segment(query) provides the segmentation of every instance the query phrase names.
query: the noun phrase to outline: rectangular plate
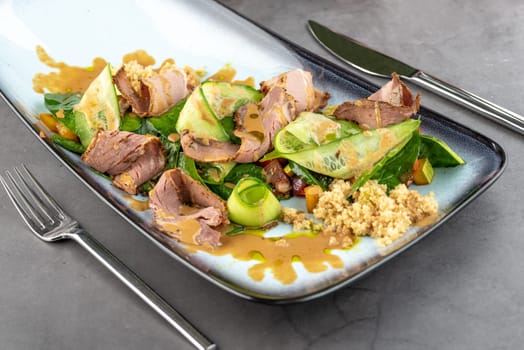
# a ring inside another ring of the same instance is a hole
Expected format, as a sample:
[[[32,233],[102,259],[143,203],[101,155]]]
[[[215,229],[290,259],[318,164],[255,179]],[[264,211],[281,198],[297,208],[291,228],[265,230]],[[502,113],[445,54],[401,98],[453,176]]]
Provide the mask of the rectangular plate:
[[[35,73],[50,71],[38,60],[35,50],[36,45],[41,45],[57,60],[80,66],[89,66],[94,56],[100,56],[115,64],[120,64],[123,54],[143,48],[159,61],[170,57],[175,58],[178,65],[188,65],[214,72],[228,62],[237,69],[239,78],[252,76],[259,82],[291,69],[300,68],[313,72],[315,86],[331,93],[330,104],[362,98],[377,90],[376,86],[260,27],[217,3],[201,0],[164,1],[160,0],[131,2],[94,0],[81,2],[64,1],[50,3],[37,1],[9,2],[2,4],[2,20],[0,24],[0,93],[22,121],[45,146],[107,204],[172,257],[216,285],[236,295],[250,299],[271,302],[303,301],[323,295],[349,284],[387,261],[429,234],[486,189],[501,175],[506,163],[506,157],[501,147],[491,140],[443,116],[423,108],[420,113],[424,133],[437,136],[446,142],[465,159],[467,165],[448,169],[437,169],[434,183],[417,189],[422,193],[435,192],[442,215],[439,221],[429,226],[412,228],[400,239],[385,248],[378,248],[373,238],[364,238],[351,250],[334,252],[344,260],[344,267],[340,269],[329,268],[324,272],[308,273],[299,262],[292,263],[299,277],[291,284],[281,284],[267,271],[262,282],[254,282],[246,272],[256,261],[244,262],[228,257],[215,257],[201,252],[188,256],[182,245],[168,239],[153,228],[151,212],[134,211],[125,197],[106,180],[93,172],[80,161],[79,157],[39,137],[36,126],[38,114],[45,111],[43,96],[32,91],[32,79]],[[60,18],[60,26],[53,26],[44,13],[52,13],[54,18]],[[294,200],[287,204],[303,209],[303,202]],[[290,231],[289,227],[280,224],[275,233]]]

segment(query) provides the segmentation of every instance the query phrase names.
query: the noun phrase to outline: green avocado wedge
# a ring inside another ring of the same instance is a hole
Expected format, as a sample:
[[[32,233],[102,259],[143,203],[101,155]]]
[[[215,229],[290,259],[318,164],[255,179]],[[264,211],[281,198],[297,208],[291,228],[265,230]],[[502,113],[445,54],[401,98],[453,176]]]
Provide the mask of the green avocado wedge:
[[[84,147],[88,146],[96,132],[100,129],[107,130],[118,130],[120,126],[120,111],[115,86],[113,85],[111,69],[109,63],[88,87],[74,111],[75,117],[75,132],[79,137],[81,142]]]

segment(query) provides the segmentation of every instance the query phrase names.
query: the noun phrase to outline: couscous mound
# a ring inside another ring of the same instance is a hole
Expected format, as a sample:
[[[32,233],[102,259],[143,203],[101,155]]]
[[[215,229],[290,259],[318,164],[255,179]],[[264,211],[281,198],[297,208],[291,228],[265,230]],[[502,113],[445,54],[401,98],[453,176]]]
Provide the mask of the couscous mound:
[[[292,223],[295,231],[304,230],[311,230],[334,236],[334,244],[338,245],[343,241],[345,246],[352,242],[352,238],[359,236],[369,236],[375,238],[379,246],[385,246],[399,238],[408,230],[410,226],[428,217],[436,217],[438,210],[438,205],[433,193],[424,196],[415,190],[410,190],[402,183],[387,194],[387,187],[371,180],[358,189],[351,197],[351,202],[348,198],[351,192],[351,182],[342,180],[334,180],[329,189],[321,194],[317,205],[313,211],[314,220],[307,217],[305,213],[289,208],[284,209],[281,217],[284,222]]]

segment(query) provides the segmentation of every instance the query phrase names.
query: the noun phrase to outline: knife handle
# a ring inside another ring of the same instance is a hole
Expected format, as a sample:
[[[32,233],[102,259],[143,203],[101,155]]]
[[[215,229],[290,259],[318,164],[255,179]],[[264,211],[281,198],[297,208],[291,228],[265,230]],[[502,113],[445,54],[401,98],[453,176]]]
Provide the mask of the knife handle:
[[[473,94],[465,90],[461,89],[421,71],[418,72],[407,79],[420,86],[454,102],[460,105],[478,113],[518,132],[524,135],[524,117]]]

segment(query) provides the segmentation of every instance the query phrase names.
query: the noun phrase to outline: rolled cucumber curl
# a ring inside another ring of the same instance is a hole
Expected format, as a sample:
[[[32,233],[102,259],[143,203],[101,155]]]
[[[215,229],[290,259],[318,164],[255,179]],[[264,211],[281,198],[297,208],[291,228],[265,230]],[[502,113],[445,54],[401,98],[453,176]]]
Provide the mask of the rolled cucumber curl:
[[[247,227],[261,227],[279,218],[281,210],[281,204],[264,182],[259,179],[251,177],[240,179],[227,201],[227,207],[229,214],[229,218],[234,222]]]

